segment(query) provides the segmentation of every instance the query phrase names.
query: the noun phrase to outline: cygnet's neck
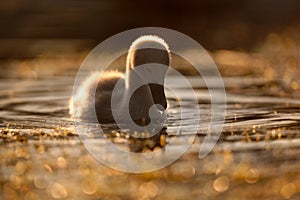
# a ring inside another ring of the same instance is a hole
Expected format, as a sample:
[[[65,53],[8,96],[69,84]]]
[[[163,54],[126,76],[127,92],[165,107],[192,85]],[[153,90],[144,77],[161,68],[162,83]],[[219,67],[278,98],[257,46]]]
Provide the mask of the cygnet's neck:
[[[132,43],[128,53],[127,59],[126,74],[127,78],[126,82],[126,86],[129,90],[131,87],[131,85],[135,84],[130,78],[130,70],[134,70],[134,68],[138,67],[145,64],[152,64],[150,63],[161,64],[169,67],[171,58],[169,48],[166,42],[162,39],[157,36],[142,36]],[[148,76],[152,76],[159,80],[160,84],[149,84],[153,99],[154,103],[162,105],[163,109],[167,107],[166,97],[164,91],[164,79],[167,72],[167,67],[163,67],[159,68],[151,68],[147,70]]]

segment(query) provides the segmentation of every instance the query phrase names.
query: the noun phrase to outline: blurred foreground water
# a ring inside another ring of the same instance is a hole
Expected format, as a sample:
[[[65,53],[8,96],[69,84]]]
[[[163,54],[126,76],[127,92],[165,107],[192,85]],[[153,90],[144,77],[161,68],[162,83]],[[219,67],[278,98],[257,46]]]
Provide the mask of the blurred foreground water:
[[[71,94],[74,79],[69,77],[53,77],[35,80],[0,79],[0,144],[0,199],[24,199],[28,200],[43,199],[185,199],[300,199],[300,102],[296,90],[283,88],[281,81],[270,80],[266,77],[260,77],[240,75],[224,77],[227,94],[227,111],[226,122],[221,136],[217,144],[211,153],[203,159],[198,158],[200,144],[207,132],[200,129],[192,146],[181,158],[171,165],[163,169],[151,173],[135,174],[125,173],[111,169],[99,163],[86,151],[74,129],[74,125],[68,114],[68,100]],[[204,83],[191,75],[189,79],[199,97],[199,105],[203,112],[203,116],[208,116],[210,107],[209,95],[205,89]],[[169,99],[169,123],[167,127],[168,134],[166,142],[172,137],[172,132],[177,125],[176,116],[179,112],[175,99]],[[187,109],[193,110],[193,105],[189,105],[188,96],[184,87],[182,89],[174,76],[171,83],[182,95],[182,100]],[[179,137],[188,137],[189,129],[193,129],[191,119],[187,116],[184,123],[186,132]],[[128,140],[120,135],[114,134],[113,141],[120,144],[128,144]],[[202,117],[200,123],[207,126],[207,118]],[[171,148],[176,148],[180,144],[172,144]]]

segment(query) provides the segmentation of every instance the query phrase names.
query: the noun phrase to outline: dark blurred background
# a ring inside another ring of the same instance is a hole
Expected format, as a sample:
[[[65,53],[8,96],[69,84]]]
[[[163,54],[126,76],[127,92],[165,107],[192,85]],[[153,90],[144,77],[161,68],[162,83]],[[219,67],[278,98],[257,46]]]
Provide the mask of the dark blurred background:
[[[300,1],[296,0],[283,1],[279,0],[235,0],[209,0],[185,0],[165,0],[161,1],[155,0],[149,1],[131,0],[15,0],[13,1],[0,1],[0,67],[0,77],[11,76],[5,73],[7,68],[38,68],[42,60],[48,68],[60,65],[77,67],[89,50],[105,39],[122,31],[134,28],[150,26],[170,28],[188,35],[196,40],[207,49],[212,52],[223,49],[242,52],[255,52],[266,40],[271,35],[288,35],[295,40],[299,40],[300,20]],[[38,59],[39,62],[32,62],[32,59]]]

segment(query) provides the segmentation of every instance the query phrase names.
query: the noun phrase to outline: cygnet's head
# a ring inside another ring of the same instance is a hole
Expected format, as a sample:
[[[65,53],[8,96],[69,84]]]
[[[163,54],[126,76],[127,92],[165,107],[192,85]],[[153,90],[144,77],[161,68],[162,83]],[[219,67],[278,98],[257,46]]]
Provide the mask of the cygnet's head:
[[[134,68],[144,64],[149,64],[153,63],[160,64],[167,66],[169,66],[171,61],[171,55],[168,44],[161,38],[155,35],[144,35],[135,40],[130,47],[128,52],[127,61],[127,71]],[[165,98],[164,88],[163,85],[153,84],[149,84],[154,102],[156,104],[160,104],[165,110],[167,106],[166,96]],[[164,79],[167,71],[166,68],[161,68],[158,72],[155,68],[154,70],[149,72],[152,76],[156,76],[157,78],[163,80],[160,82],[164,83]]]

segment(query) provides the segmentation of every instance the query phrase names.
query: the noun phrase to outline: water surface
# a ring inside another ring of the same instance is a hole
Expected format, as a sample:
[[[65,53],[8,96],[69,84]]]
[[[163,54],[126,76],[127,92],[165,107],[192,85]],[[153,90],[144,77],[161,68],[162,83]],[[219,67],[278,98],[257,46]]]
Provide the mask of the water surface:
[[[181,158],[171,165],[155,172],[139,174],[125,173],[111,169],[103,165],[93,158],[82,145],[78,135],[74,130],[74,123],[68,114],[68,100],[72,93],[73,78],[67,77],[57,77],[49,79],[31,80],[0,79],[0,163],[0,199],[54,199],[58,198],[79,199],[201,199],[300,199],[300,102],[296,93],[292,91],[285,91],[283,96],[281,83],[261,78],[238,77],[224,77],[227,95],[227,113],[223,130],[217,144],[211,153],[203,159],[198,158],[199,147],[205,136],[210,133],[207,129],[210,113],[210,97],[203,81],[193,77],[188,77],[196,92],[201,113],[200,126],[193,144]],[[179,124],[183,123],[183,131],[178,138],[188,137],[197,127],[193,115],[193,111],[196,106],[190,103],[190,93],[173,77],[170,82],[181,95],[182,104],[185,109],[184,118],[180,121],[178,101],[169,94],[168,121],[165,139],[167,148],[175,149],[184,144],[179,143],[167,144],[176,134],[175,130]],[[126,134],[121,134],[115,125],[108,125],[104,130],[107,137],[100,136],[98,140],[103,140],[103,146],[107,142],[107,138],[125,148],[130,146],[130,141],[126,138]],[[113,152],[108,156],[115,156]]]

